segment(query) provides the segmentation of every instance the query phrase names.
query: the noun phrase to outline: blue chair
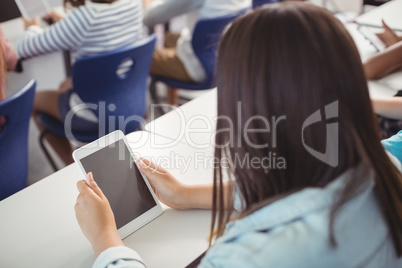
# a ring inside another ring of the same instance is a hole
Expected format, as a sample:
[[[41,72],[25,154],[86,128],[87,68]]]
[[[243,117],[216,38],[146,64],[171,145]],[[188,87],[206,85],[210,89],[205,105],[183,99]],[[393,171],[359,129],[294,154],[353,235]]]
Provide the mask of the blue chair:
[[[254,0],[252,1],[253,9],[254,9],[266,4],[273,3],[281,2],[283,0]]]
[[[194,29],[192,39],[192,46],[196,56],[198,57],[205,71],[207,76],[206,80],[200,83],[190,82],[182,82],[160,76],[152,76],[152,79],[150,87],[150,93],[155,103],[159,103],[159,99],[156,93],[156,82],[162,82],[172,88],[179,88],[193,90],[203,90],[213,88],[215,85],[214,80],[214,76],[216,61],[217,48],[223,32],[226,26],[239,16],[245,13],[249,9],[245,9],[236,13],[220,17],[204,19],[198,21]]]
[[[32,79],[25,87],[15,94],[9,97],[4,100],[0,101],[0,116],[5,116],[6,120],[2,130],[0,132],[0,200],[1,200],[9,196],[26,187],[27,182],[28,164],[28,133],[30,118],[32,110],[35,93],[36,82]]]
[[[145,116],[146,110],[146,83],[149,72],[155,45],[156,36],[153,35],[131,46],[122,48],[114,51],[98,54],[94,56],[86,57],[77,60],[73,67],[72,77],[73,83],[73,90],[85,103],[97,106],[93,110],[98,116],[99,120],[99,124],[98,128],[91,131],[82,131],[75,129],[70,130],[65,128],[64,124],[56,119],[46,114],[41,114],[37,117],[39,121],[47,130],[40,135],[40,143],[43,150],[54,170],[58,170],[44,144],[44,137],[49,132],[71,139],[70,133],[76,141],[87,143],[95,140],[102,136],[119,129],[126,133],[132,132],[140,128],[141,119]],[[125,120],[129,121],[125,125],[121,124]]]

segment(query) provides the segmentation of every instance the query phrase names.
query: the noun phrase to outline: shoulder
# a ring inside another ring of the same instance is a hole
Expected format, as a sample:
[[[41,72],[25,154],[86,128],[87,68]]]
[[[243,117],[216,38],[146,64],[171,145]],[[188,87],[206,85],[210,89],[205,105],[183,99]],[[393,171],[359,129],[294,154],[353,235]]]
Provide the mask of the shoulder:
[[[360,195],[347,202],[335,218],[334,227],[334,234],[337,244],[336,248],[331,244],[329,238],[329,218],[331,207],[326,205],[310,206],[308,210],[301,207],[311,203],[324,204],[314,192],[319,190],[312,191],[313,195],[304,195],[303,200],[294,198],[284,206],[278,204],[275,209],[274,203],[238,221],[229,224],[224,235],[218,239],[203,260],[201,267],[227,266],[234,267],[298,267],[302,264],[307,267],[356,267],[367,261],[373,255],[380,254],[378,250],[384,245],[391,243],[385,222],[382,217],[373,191],[371,183]]]
[[[218,241],[209,251],[203,260],[201,267],[227,267],[298,267],[301,263],[309,267],[319,267],[324,263],[322,259],[309,257],[312,253],[320,251],[327,246],[314,239],[309,240],[306,232],[296,226],[282,228],[272,233],[261,231],[246,232],[230,240]]]

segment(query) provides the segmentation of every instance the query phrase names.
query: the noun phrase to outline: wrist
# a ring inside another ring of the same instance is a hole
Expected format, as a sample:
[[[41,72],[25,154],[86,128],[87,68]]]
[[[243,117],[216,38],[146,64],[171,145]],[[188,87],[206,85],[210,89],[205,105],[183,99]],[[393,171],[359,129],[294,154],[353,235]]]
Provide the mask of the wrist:
[[[104,230],[100,233],[100,234],[90,241],[96,258],[97,257],[101,254],[101,253],[107,249],[112,247],[123,246],[124,244],[120,238],[119,233],[118,235],[117,229],[113,228],[108,228]]]
[[[178,189],[176,196],[177,197],[176,201],[176,205],[175,209],[187,209],[191,208],[192,198],[191,199],[192,194],[190,185],[181,184],[179,188]]]
[[[185,185],[184,188],[182,198],[182,202],[183,206],[182,209],[211,209],[212,207],[212,184],[209,184],[205,185]]]

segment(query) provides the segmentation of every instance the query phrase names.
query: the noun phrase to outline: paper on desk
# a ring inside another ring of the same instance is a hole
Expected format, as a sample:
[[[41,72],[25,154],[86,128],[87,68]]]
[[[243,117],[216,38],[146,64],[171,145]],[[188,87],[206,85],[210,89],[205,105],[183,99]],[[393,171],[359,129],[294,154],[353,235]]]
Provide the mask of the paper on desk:
[[[375,27],[382,28],[382,19],[385,19],[386,23],[393,29],[398,31],[402,31],[402,18],[401,14],[402,4],[402,0],[393,0],[378,7],[356,18],[356,22],[361,25],[371,26]]]
[[[365,61],[369,58],[375,55],[377,52],[376,50],[368,40],[360,33],[358,29],[358,25],[353,23],[349,23],[351,24],[344,25],[353,39],[359,51],[361,58],[363,62]]]
[[[369,81],[368,84],[370,97],[373,98],[377,98],[392,97],[399,91],[382,83],[378,81]]]
[[[27,18],[32,19],[36,17],[37,17],[41,18],[51,10],[49,3],[45,0],[15,0],[16,3],[22,15]]]

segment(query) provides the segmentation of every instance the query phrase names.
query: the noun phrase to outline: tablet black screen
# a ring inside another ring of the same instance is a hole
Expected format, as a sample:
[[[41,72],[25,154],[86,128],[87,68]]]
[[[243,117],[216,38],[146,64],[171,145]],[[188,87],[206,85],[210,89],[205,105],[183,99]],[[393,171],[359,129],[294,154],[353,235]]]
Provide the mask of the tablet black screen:
[[[155,206],[157,206],[137,167],[132,157],[123,140],[120,140],[115,143],[96,152],[80,160],[86,172],[92,172],[95,180],[105,195],[108,199],[115,216],[117,228],[122,227],[134,219]]]

